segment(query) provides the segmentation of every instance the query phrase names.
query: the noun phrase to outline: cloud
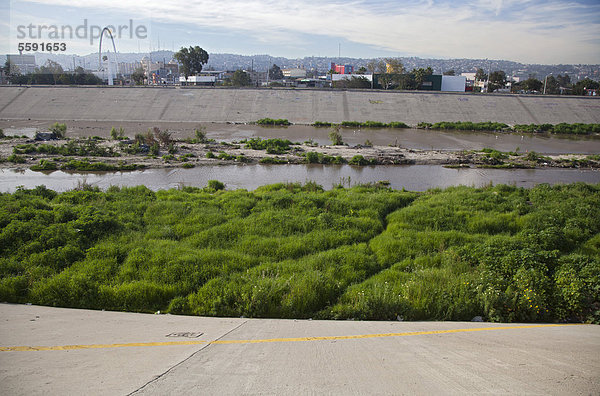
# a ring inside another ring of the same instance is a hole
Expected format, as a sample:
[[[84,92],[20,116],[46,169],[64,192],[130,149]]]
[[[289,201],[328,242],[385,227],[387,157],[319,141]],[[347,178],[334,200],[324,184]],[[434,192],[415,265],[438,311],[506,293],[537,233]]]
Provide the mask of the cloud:
[[[568,0],[466,0],[461,2],[445,0],[412,0],[408,1],[366,0],[343,1],[327,0],[316,2],[305,0],[230,0],[226,1],[190,0],[185,1],[143,0],[124,0],[106,3],[100,0],[32,0],[28,2],[80,9],[82,14],[95,10],[110,10],[136,18],[141,17],[168,24],[186,25],[191,29],[211,29],[237,32],[243,40],[249,37],[258,42],[273,46],[289,45],[299,46],[308,35],[342,39],[396,53],[421,56],[510,59],[530,63],[600,63],[597,39],[600,35],[600,5],[586,4]]]

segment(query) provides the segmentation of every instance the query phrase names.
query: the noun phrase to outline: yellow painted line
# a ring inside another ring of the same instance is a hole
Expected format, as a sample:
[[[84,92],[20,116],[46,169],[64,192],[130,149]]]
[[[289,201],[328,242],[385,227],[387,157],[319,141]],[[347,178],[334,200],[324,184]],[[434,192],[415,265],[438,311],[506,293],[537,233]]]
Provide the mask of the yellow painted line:
[[[392,333],[339,336],[326,336],[264,339],[244,340],[188,341],[152,342],[130,343],[106,344],[76,345],[52,346],[24,346],[0,347],[0,352],[23,351],[45,351],[68,350],[91,349],[116,348],[127,347],[144,347],[161,346],[215,344],[215,345],[234,344],[243,344],[297,342],[336,340],[361,339],[392,337],[445,334],[502,330],[525,329],[551,327],[560,327],[578,325],[582,324],[541,324],[538,325],[504,326],[461,329],[438,330]]]
[[[48,346],[24,346],[4,347],[0,347],[0,352],[15,351],[44,351],[67,350],[90,349],[115,348],[126,347],[135,347],[158,346],[187,345],[207,344],[207,341],[172,341],[170,342],[154,342],[132,343],[104,344],[78,345]]]

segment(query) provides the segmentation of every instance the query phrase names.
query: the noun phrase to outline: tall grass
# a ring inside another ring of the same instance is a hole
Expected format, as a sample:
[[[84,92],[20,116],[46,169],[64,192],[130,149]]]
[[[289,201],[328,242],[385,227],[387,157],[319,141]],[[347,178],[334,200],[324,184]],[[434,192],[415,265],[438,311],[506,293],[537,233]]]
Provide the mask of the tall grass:
[[[460,187],[417,193],[394,191],[381,185],[325,190],[314,183],[269,185],[251,192],[222,190],[214,186],[154,192],[144,187],[81,190],[57,193],[43,187],[0,194],[0,301],[73,307],[151,312],[159,310],[183,314],[260,317],[410,320],[469,320],[478,314],[491,321],[600,321],[600,186],[583,184],[551,186],[543,185],[530,189],[500,186],[477,189]]]

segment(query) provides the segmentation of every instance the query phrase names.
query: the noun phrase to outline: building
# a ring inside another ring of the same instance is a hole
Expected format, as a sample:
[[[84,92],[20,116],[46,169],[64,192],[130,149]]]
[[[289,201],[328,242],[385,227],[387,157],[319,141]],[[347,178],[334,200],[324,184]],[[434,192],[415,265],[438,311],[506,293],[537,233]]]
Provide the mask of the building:
[[[336,65],[338,64],[332,62],[331,65],[330,70],[331,70],[339,74],[352,74],[354,71],[354,67],[351,65]]]
[[[186,80],[185,76],[180,76],[179,81],[181,85],[185,85],[208,86],[214,86],[217,80],[217,75],[197,75],[195,76],[189,76]]]
[[[245,72],[248,76],[249,77],[252,84],[252,85],[259,86],[263,85],[267,80],[267,72],[265,71],[266,72],[249,71],[245,70]]]
[[[305,69],[297,68],[293,68],[291,69],[282,69],[282,72],[285,78],[304,78],[308,75]]]
[[[467,80],[465,76],[449,76],[443,75],[441,83],[441,91],[446,92],[465,92],[467,85]]]
[[[34,55],[12,55],[8,54],[7,58],[11,65],[14,69],[10,72],[17,72],[21,74],[29,74],[34,72],[36,68],[36,61]]]

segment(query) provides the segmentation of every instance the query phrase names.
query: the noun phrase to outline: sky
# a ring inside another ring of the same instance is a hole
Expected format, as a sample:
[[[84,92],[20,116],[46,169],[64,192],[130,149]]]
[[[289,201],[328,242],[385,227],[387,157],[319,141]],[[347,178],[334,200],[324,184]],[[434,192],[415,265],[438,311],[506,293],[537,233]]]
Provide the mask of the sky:
[[[102,27],[112,26],[117,52],[143,52],[160,49],[176,50],[182,47],[199,45],[210,53],[232,53],[246,55],[266,54],[291,58],[310,56],[370,58],[379,57],[412,56],[426,58],[447,58],[500,59],[528,63],[551,64],[600,64],[600,0],[353,0],[349,1],[329,0],[116,0],[0,0],[0,14],[9,16],[0,20],[0,53],[16,53],[19,44],[49,42],[65,43],[65,53],[83,55],[98,51],[98,34]],[[103,40],[103,49],[112,42]],[[50,37],[52,27],[57,27]]]

